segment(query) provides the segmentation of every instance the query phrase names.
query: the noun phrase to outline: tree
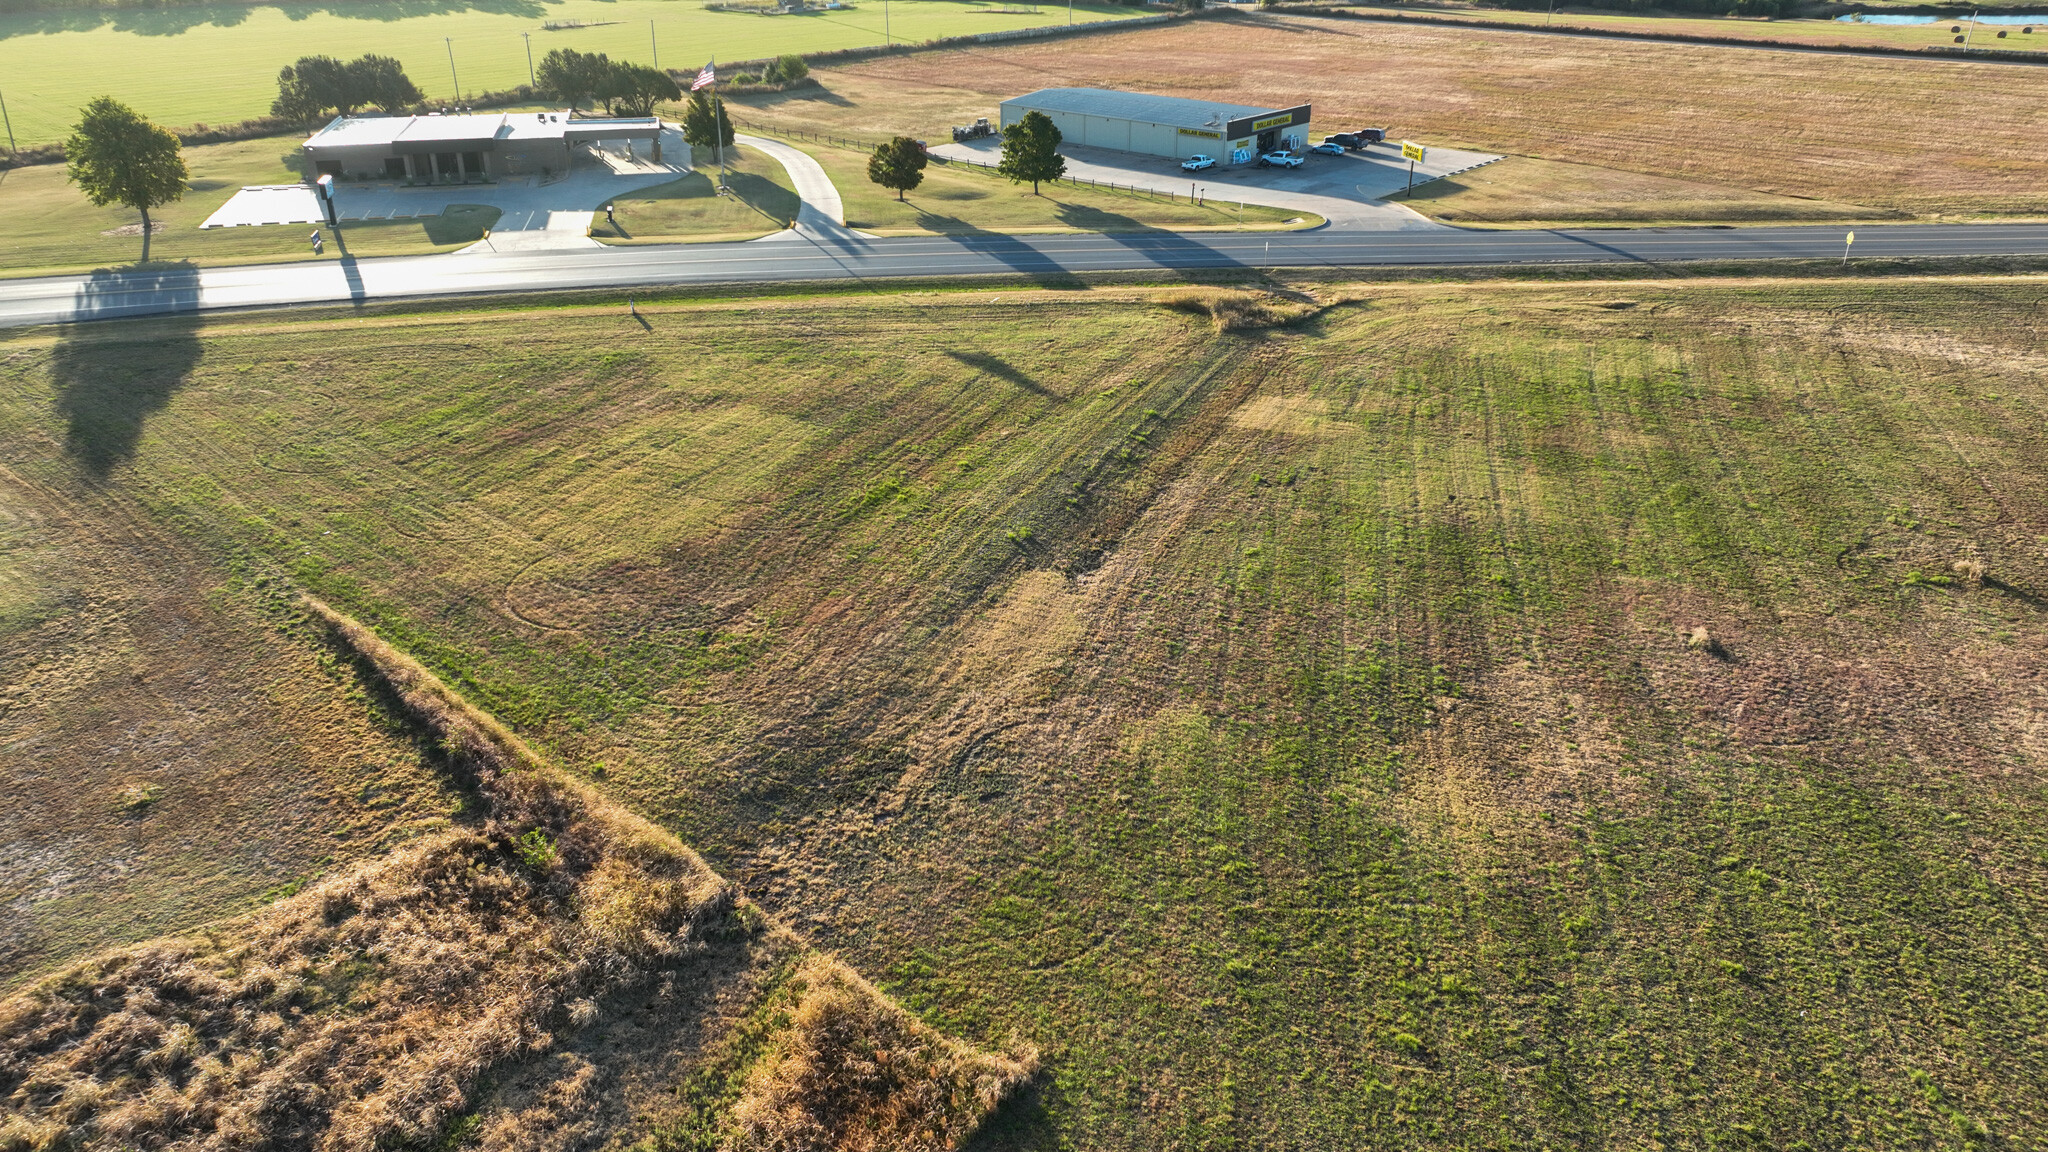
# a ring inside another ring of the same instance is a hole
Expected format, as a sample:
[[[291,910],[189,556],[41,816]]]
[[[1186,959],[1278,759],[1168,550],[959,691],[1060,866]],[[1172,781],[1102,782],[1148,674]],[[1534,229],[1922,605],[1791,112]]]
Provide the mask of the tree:
[[[119,203],[141,212],[143,245],[140,263],[148,262],[151,236],[150,209],[182,198],[187,172],[181,153],[181,142],[172,132],[151,123],[129,107],[107,96],[90,101],[66,144],[69,177],[96,207]]]
[[[346,63],[329,56],[307,56],[279,71],[279,96],[272,104],[272,114],[295,120],[315,120],[330,110],[344,117],[363,107],[374,106],[387,110],[411,106],[423,100],[423,94],[404,72],[398,59],[370,54]]]
[[[570,49],[555,49],[545,54],[536,71],[536,78],[541,88],[569,105],[572,111],[586,101],[599,96],[611,83],[612,64],[604,54],[589,54]]]
[[[306,56],[283,68],[278,75],[279,95],[271,107],[274,115],[298,121],[315,120],[326,110],[343,105],[346,67],[340,60],[327,56]],[[352,102],[339,113],[344,115],[353,110]]]
[[[771,62],[761,77],[764,83],[791,83],[808,77],[808,66],[800,55],[786,54]]]
[[[400,61],[391,57],[367,54],[346,65],[347,93],[358,100],[360,106],[375,106],[386,111],[418,105],[424,98],[424,94],[406,74]]]
[[[1056,150],[1064,138],[1053,121],[1043,113],[1035,110],[1026,113],[1019,121],[1004,128],[1002,151],[997,171],[1014,182],[1029,181],[1033,183],[1034,195],[1038,195],[1040,181],[1055,180],[1065,173],[1065,160]]]
[[[700,90],[692,93],[683,118],[684,141],[696,147],[726,147],[733,145],[734,131],[730,117],[724,113],[721,99]]]
[[[662,100],[679,100],[682,94],[675,80],[667,72],[650,67],[619,63],[608,69],[602,88],[595,94],[604,102],[607,113],[643,117],[651,115],[655,104]]]
[[[868,174],[873,183],[898,192],[900,202],[904,199],[904,193],[920,185],[928,160],[925,150],[916,140],[901,135],[876,149],[868,164]]]

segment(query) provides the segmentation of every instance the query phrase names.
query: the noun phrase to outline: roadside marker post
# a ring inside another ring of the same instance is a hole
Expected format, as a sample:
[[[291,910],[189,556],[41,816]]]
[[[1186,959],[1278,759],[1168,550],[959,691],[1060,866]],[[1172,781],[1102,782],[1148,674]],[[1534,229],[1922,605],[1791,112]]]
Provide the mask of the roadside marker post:
[[[1845,267],[1849,256],[1850,248],[1853,243],[1855,236],[1854,230],[1847,232],[1845,239],[1844,255],[1842,259],[1842,266]]]

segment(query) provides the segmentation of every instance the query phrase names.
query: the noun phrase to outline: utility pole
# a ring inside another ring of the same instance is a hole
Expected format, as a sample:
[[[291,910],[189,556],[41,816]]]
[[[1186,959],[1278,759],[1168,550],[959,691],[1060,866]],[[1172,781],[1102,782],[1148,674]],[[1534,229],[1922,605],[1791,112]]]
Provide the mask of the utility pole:
[[[1975,25],[1978,18],[1979,12],[1973,11],[1965,37],[1965,51],[1967,52],[1970,48],[1970,42],[1973,37]]]
[[[535,76],[533,60],[531,52],[530,33],[522,32],[522,38],[525,42],[526,53],[529,65],[529,88],[537,88],[537,83]]]
[[[1550,0],[1549,7],[1546,16],[1546,26],[1549,26],[1555,10],[1555,0]]]
[[[889,12],[889,0],[884,0],[885,16],[885,47],[893,43],[890,31]]]
[[[1068,0],[1068,18],[1067,23],[1070,27],[1073,23],[1073,0]]]
[[[652,47],[653,57],[653,66],[659,71],[658,43],[655,30],[655,20],[649,19],[650,33],[650,42]]]
[[[9,156],[11,160],[18,152],[11,126],[11,118],[7,113],[4,101],[4,94],[0,94],[0,121],[4,119],[9,142]]]
[[[455,88],[455,100],[459,105],[461,98],[461,91],[452,50],[452,38],[444,37],[444,43],[447,47],[447,52],[451,69],[451,78]]]

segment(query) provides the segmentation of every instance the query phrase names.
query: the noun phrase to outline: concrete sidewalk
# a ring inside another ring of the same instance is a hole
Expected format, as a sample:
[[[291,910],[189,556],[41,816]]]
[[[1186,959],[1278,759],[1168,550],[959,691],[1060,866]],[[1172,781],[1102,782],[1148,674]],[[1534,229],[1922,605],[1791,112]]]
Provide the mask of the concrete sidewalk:
[[[788,173],[800,200],[799,215],[794,228],[759,238],[756,242],[793,240],[807,237],[845,248],[874,237],[845,227],[842,198],[826,173],[813,157],[790,145],[773,139],[735,134],[735,141],[759,150],[780,162]]]
[[[1248,166],[1233,168],[1220,166],[1196,173],[1185,173],[1172,158],[1072,145],[1060,146],[1071,177],[1184,196],[1196,191],[1213,203],[1243,203],[1312,213],[1328,220],[1330,228],[1343,231],[1404,231],[1443,228],[1411,210],[1383,199],[1407,185],[1407,168],[1396,147],[1381,146],[1342,156],[1310,155],[1302,168],[1289,170]],[[1431,147],[1427,162],[1416,167],[1416,181],[1453,174],[1499,160],[1497,155]],[[993,165],[1001,155],[1000,137],[931,148],[934,157]]]

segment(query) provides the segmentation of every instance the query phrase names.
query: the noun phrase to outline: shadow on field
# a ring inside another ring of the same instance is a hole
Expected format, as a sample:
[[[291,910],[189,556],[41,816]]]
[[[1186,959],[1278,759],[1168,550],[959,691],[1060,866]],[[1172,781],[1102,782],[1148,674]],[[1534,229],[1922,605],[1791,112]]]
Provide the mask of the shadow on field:
[[[231,27],[247,22],[257,5],[242,3],[221,4],[177,4],[128,7],[80,5],[9,14],[11,18],[0,29],[0,39],[65,32],[89,32],[102,27],[145,36],[175,36],[202,26]],[[348,18],[392,22],[423,16],[446,15],[474,11],[539,20],[547,13],[546,5],[535,0],[337,0],[292,6],[288,17],[298,21],[315,14],[330,13]]]
[[[73,328],[52,353],[51,368],[56,413],[66,421],[66,450],[97,479],[133,455],[146,421],[181,388],[202,356],[196,315],[176,315],[112,328]],[[156,303],[195,308],[197,300],[196,272],[185,268],[96,274],[80,291],[77,316],[82,319],[117,315]]]
[[[1037,395],[1056,400],[1063,399],[1059,394],[1047,388],[1023,372],[998,357],[981,352],[964,352],[948,349],[944,354],[964,365],[1003,379]]]

